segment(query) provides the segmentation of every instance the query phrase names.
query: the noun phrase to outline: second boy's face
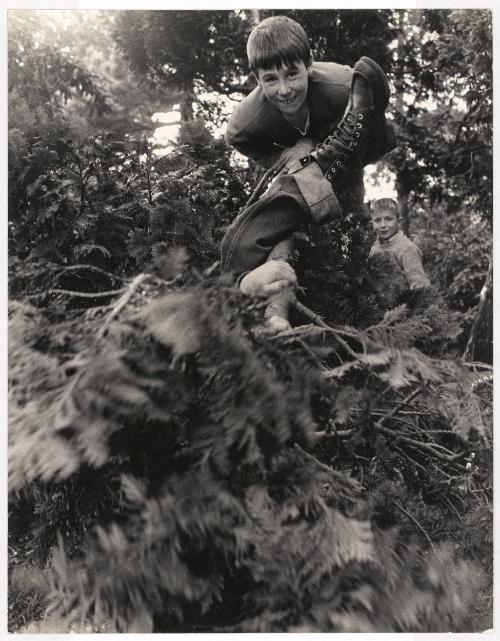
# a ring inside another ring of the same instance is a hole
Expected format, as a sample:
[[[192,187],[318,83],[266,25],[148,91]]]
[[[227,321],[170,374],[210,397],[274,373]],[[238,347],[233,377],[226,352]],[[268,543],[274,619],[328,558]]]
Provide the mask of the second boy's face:
[[[298,112],[306,101],[308,85],[308,70],[303,61],[298,61],[292,67],[283,66],[279,69],[275,67],[266,70],[258,68],[257,77],[260,86],[269,102],[285,115],[289,116]]]
[[[395,234],[398,229],[398,218],[393,212],[378,212],[372,215],[371,219],[375,232],[379,238],[386,240]]]

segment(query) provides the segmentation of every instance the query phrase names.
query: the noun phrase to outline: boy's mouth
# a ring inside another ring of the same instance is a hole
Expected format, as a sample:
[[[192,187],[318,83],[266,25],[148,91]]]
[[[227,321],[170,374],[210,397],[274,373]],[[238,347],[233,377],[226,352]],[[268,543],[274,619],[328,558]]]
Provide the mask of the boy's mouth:
[[[282,99],[280,102],[283,104],[291,104],[295,99],[295,97],[292,97],[288,99]]]

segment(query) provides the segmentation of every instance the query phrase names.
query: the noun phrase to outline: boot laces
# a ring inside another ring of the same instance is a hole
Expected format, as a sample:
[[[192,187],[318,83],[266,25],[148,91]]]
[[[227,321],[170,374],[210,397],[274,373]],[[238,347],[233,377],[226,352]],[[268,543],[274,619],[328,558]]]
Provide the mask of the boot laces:
[[[321,143],[316,146],[316,150],[320,151],[337,143],[341,143],[342,147],[346,151],[357,145],[357,140],[360,134],[359,131],[362,127],[363,114],[357,114],[349,111],[342,120],[331,135],[330,135]]]

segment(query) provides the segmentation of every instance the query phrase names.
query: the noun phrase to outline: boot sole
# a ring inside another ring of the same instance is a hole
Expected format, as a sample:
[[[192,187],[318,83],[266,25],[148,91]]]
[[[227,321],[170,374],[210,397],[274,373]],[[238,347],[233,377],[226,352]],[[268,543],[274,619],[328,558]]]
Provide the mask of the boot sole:
[[[381,67],[373,60],[366,56],[362,56],[356,63],[354,67],[354,73],[360,73],[371,84],[375,110],[385,111],[389,101],[390,93],[387,77]]]

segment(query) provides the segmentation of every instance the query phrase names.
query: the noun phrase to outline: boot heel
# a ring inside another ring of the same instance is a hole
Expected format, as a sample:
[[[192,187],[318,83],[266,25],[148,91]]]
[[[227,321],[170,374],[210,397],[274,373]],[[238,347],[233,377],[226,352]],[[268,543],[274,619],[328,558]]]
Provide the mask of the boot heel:
[[[373,60],[366,56],[362,56],[354,66],[354,71],[359,73],[366,77],[372,87],[372,89],[375,109],[385,110],[389,102],[390,92],[388,81],[384,72],[380,66]]]

